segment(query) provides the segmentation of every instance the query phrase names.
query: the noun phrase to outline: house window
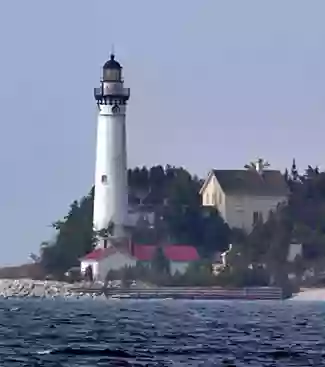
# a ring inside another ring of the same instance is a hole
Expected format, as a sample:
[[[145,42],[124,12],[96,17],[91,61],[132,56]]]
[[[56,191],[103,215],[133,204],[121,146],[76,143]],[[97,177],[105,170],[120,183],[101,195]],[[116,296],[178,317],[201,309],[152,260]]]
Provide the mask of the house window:
[[[265,222],[263,220],[263,213],[259,212],[259,219],[261,222]]]
[[[256,225],[259,219],[259,213],[256,211],[254,211],[253,214],[253,225]]]
[[[210,194],[206,194],[206,205],[209,205],[210,204],[209,200],[210,202],[209,198],[210,200],[209,195]]]
[[[101,182],[104,184],[108,183],[107,182],[107,175],[102,175],[101,178]]]
[[[120,109],[116,103],[112,108],[112,113],[115,114],[120,112]]]
[[[259,222],[263,222],[263,214],[262,212],[254,211],[253,214],[253,225],[256,225],[258,221]]]
[[[213,200],[212,204],[215,206],[217,206],[218,202],[217,201],[217,193],[213,193],[213,197],[212,195],[213,199],[212,202]]]
[[[240,205],[236,205],[235,209],[237,213],[238,212],[243,212],[244,211],[242,206]]]

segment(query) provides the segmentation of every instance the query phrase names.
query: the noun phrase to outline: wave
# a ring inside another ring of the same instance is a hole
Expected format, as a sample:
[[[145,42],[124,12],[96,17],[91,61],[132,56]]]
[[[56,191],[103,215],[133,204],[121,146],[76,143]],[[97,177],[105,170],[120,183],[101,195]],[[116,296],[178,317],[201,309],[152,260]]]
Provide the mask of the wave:
[[[77,355],[100,356],[104,356],[118,358],[124,358],[126,359],[131,358],[135,358],[136,357],[122,350],[114,350],[107,348],[101,349],[93,348],[71,347],[67,346],[69,347],[61,347],[48,350],[40,351],[39,350],[38,354],[52,354]]]

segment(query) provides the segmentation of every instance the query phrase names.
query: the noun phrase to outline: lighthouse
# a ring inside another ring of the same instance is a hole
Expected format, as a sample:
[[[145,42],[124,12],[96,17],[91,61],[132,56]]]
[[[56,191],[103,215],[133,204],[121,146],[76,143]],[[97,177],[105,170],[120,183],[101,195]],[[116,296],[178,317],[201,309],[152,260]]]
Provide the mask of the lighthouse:
[[[124,87],[124,83],[122,73],[122,68],[119,62],[115,60],[115,55],[111,54],[110,59],[103,65],[100,87],[94,89],[94,94],[98,109],[97,124],[97,134],[94,199],[93,218],[93,227],[95,231],[104,231],[108,229],[106,233],[115,238],[123,238],[125,235],[125,226],[127,217],[128,199],[127,172],[126,131],[126,108],[130,95],[130,89]],[[99,239],[98,247],[106,247],[110,245],[105,234],[102,238]]]

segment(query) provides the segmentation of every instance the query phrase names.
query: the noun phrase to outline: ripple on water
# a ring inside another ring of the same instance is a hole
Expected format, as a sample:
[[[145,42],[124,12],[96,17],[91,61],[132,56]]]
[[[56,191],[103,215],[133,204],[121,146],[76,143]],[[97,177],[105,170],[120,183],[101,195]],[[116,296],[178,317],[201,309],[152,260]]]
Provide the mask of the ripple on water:
[[[0,366],[88,366],[260,366],[325,366],[325,306],[319,303],[261,302],[161,301],[152,302],[124,300],[120,302],[113,302],[46,300],[23,300],[0,300]]]

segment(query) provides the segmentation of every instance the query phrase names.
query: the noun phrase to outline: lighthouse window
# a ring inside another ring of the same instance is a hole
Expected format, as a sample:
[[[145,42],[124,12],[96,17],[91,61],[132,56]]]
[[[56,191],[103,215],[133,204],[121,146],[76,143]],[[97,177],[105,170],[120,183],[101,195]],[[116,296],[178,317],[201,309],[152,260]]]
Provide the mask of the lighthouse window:
[[[119,108],[117,105],[114,105],[112,108],[112,113],[118,113],[120,109]]]
[[[102,175],[101,178],[101,182],[104,184],[108,183],[107,182],[107,175]]]

